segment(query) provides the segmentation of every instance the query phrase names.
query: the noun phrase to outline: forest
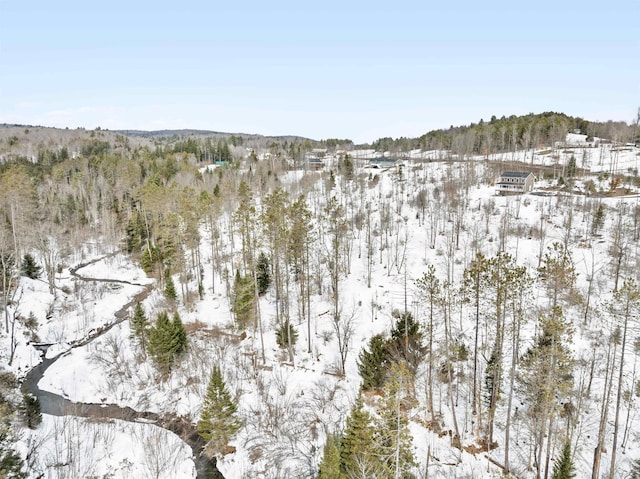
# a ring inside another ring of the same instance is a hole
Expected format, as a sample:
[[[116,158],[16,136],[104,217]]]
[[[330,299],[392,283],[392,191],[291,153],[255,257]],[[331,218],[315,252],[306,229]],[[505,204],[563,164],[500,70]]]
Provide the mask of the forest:
[[[416,139],[382,138],[370,145],[355,145],[348,139],[321,140],[200,132],[168,132],[164,135],[0,125],[0,293],[3,324],[0,335],[0,477],[209,477],[244,478],[392,479],[509,477],[514,478],[640,478],[640,201],[638,168],[640,131],[638,124],[590,122],[558,113],[507,117],[428,133]],[[535,190],[523,195],[497,196],[495,184],[503,171],[532,171],[537,177]],[[577,130],[606,144],[570,145],[565,139]],[[101,419],[80,410],[87,403],[106,406]],[[372,166],[370,150],[391,160],[384,167]],[[322,156],[323,168],[309,168],[309,157]],[[31,382],[31,370],[45,364],[41,377]]]

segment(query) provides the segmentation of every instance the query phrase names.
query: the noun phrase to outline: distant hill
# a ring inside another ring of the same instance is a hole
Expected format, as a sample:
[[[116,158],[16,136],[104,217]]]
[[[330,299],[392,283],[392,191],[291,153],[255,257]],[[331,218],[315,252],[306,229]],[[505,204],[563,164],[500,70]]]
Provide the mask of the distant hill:
[[[232,134],[228,133],[207,130],[187,129],[182,129],[172,130],[166,129],[164,130],[155,130],[151,131],[145,130],[111,130],[117,133],[129,136],[136,136],[148,138],[195,135],[227,136]]]
[[[415,149],[428,150],[448,150],[460,155],[473,155],[536,148],[552,145],[557,141],[563,141],[568,132],[579,132],[590,137],[608,138],[618,142],[640,140],[640,131],[637,125],[630,125],[623,121],[596,122],[555,112],[544,112],[539,114],[515,115],[498,117],[494,115],[488,122],[482,119],[477,123],[434,130],[432,130],[417,138],[381,138],[371,144],[376,150],[393,152],[408,151]]]
[[[384,137],[369,144],[357,145],[364,148],[371,147],[378,151],[396,153],[418,150],[446,150],[458,155],[487,155],[493,153],[545,147],[564,140],[567,133],[581,133],[589,136],[610,139],[614,142],[640,142],[640,127],[636,124],[628,124],[623,121],[596,122],[558,112],[544,112],[517,116],[493,116],[487,121],[480,119],[478,123],[432,130],[417,138],[402,137],[398,138]],[[99,138],[104,141],[117,142],[129,138],[129,146],[156,145],[160,142],[171,144],[189,139],[201,139],[224,140],[237,147],[270,148],[275,142],[287,149],[287,145],[305,143],[307,148],[320,147],[353,147],[353,141],[333,139],[316,140],[293,135],[267,136],[255,133],[234,133],[200,129],[167,129],[150,131],[133,129],[111,130],[62,129],[28,125],[0,124],[0,155],[9,142],[34,145],[38,148],[46,148],[68,146],[74,147],[82,140]],[[32,157],[34,152],[24,148],[19,153]]]
[[[269,139],[281,141],[303,141],[305,140],[315,142],[316,140],[294,135],[287,135],[271,136],[254,133],[236,133],[197,129],[175,129],[153,130],[124,129],[118,130],[100,129],[92,130],[81,128],[76,128],[72,129],[23,124],[10,124],[4,123],[0,125],[0,130],[4,130],[17,129],[22,130],[27,129],[32,131],[36,130],[54,132],[58,131],[63,132],[98,132],[118,134],[131,137],[138,137],[151,139],[192,136],[198,136],[218,138],[225,138],[234,136],[246,139]]]
[[[282,141],[316,141],[311,139],[292,135],[272,136],[267,136],[259,134],[239,133],[222,132],[209,130],[189,129],[180,129],[172,130],[166,129],[164,130],[155,130],[151,131],[141,130],[111,130],[117,133],[128,136],[136,136],[146,138],[169,138],[174,137],[197,136],[218,138],[237,137],[245,139],[272,139]]]

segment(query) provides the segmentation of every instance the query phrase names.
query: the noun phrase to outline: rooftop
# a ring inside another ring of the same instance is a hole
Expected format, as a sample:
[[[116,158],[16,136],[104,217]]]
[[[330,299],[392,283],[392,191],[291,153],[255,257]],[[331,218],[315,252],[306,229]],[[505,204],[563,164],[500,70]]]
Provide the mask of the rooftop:
[[[501,177],[525,178],[532,174],[531,172],[520,172],[506,171],[501,174]]]

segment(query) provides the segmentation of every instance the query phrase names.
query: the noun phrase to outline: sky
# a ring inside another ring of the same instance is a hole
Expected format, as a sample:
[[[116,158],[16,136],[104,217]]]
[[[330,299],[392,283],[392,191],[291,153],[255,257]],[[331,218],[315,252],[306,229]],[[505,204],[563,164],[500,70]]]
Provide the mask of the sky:
[[[275,0],[268,2],[238,0],[231,2],[185,0],[181,2],[112,0],[103,2],[0,0],[0,122],[46,126],[149,130],[191,128],[270,135],[297,135],[315,139],[348,138],[358,143],[371,142],[381,137],[415,137],[432,130],[507,115],[558,111],[592,120],[635,120],[640,103],[640,2],[636,0],[584,1],[565,0],[526,2],[489,0],[445,2],[394,0],[300,2]]]

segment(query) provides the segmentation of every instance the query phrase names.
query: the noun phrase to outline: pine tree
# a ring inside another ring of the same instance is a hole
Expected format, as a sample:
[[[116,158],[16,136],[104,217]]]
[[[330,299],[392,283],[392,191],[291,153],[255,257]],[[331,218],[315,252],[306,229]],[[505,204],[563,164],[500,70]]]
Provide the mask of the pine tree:
[[[556,242],[548,248],[548,252],[544,255],[542,267],[539,270],[539,278],[547,288],[548,293],[551,299],[551,306],[554,307],[558,306],[561,299],[571,302],[579,298],[575,291],[575,287],[577,275],[571,253],[563,244]]]
[[[174,312],[173,316],[172,327],[172,333],[171,350],[175,357],[180,354],[186,350],[188,343],[186,331],[183,324],[178,312]]]
[[[557,461],[554,467],[553,472],[552,479],[571,479],[575,477],[573,461],[571,455],[571,447],[568,441],[564,445],[561,456]]]
[[[25,276],[31,279],[39,279],[42,269],[40,266],[38,266],[32,254],[28,253],[24,255],[21,267],[21,273]]]
[[[383,336],[378,334],[370,338],[368,349],[362,349],[358,357],[358,370],[363,380],[362,388],[365,390],[379,389],[383,386],[389,363],[389,354],[387,348],[387,341]]]
[[[268,256],[262,251],[259,256],[258,261],[256,267],[256,277],[258,292],[259,295],[263,295],[267,290],[271,284],[270,265]]]
[[[236,320],[236,324],[239,329],[245,329],[254,326],[256,317],[255,290],[255,285],[252,277],[248,276],[242,277],[237,269],[233,294],[233,310]]]
[[[135,307],[133,316],[131,320],[131,338],[137,338],[139,344],[143,351],[146,351],[149,332],[149,322],[141,302],[137,302]]]
[[[483,392],[484,394],[485,405],[488,410],[495,406],[494,403],[499,397],[500,385],[495,383],[496,374],[496,370],[498,366],[498,354],[497,349],[493,348],[487,362],[485,373],[485,388]]]
[[[145,273],[150,274],[154,272],[156,264],[160,262],[161,258],[158,248],[151,244],[147,244],[144,248],[141,259],[141,266]]]
[[[396,319],[395,325],[391,332],[391,339],[388,344],[388,350],[391,357],[396,361],[405,361],[414,375],[418,367],[422,361],[426,352],[426,348],[422,345],[422,334],[419,323],[414,318],[411,312],[394,310],[391,316]]]
[[[277,328],[276,333],[276,339],[278,346],[282,348],[293,347],[297,341],[298,337],[298,333],[293,324],[289,321],[285,321]],[[291,341],[291,345],[289,345],[289,340]]]
[[[489,262],[482,253],[477,252],[474,260],[472,260],[470,266],[464,271],[463,288],[465,295],[470,297],[473,302],[475,314],[475,329],[473,368],[472,414],[476,415],[480,409],[480,404],[479,353],[481,346],[479,343],[480,338],[479,334],[481,330],[480,322],[481,314],[481,302],[488,279]],[[430,351],[431,356],[434,351]]]
[[[241,251],[243,272],[249,271],[249,266],[254,264],[254,230],[256,222],[256,210],[252,193],[248,184],[243,180],[238,187],[239,206],[234,215],[234,222],[241,239]]]
[[[615,318],[615,322],[621,330],[620,354],[618,371],[618,382],[616,398],[615,415],[613,435],[613,441],[611,449],[611,471],[616,471],[616,459],[618,452],[618,441],[620,429],[620,412],[622,407],[623,383],[625,372],[625,356],[627,345],[629,338],[629,330],[637,320],[640,315],[640,289],[633,278],[628,278],[624,280],[622,288],[614,293],[613,303],[611,306],[611,313]]]
[[[178,264],[178,256],[182,254],[181,245],[176,245],[176,235],[180,228],[180,219],[176,212],[168,212],[163,215],[157,228],[156,241],[157,253],[162,264],[166,269],[171,269],[172,265]]]
[[[226,387],[220,368],[216,364],[212,371],[204,402],[200,420],[198,421],[197,428],[198,433],[207,443],[205,450],[210,457],[219,456],[223,449],[239,430],[241,426],[241,420],[236,416],[237,406],[233,401]]]
[[[176,357],[186,349],[187,343],[186,332],[178,315],[174,314],[173,321],[169,320],[168,312],[164,311],[158,314],[155,324],[149,331],[148,352],[159,371],[164,374],[168,373],[171,369],[175,361]]]
[[[165,282],[164,295],[167,300],[174,302],[177,300],[177,294],[174,282],[171,276],[168,271],[165,275]]]
[[[540,332],[533,345],[524,355],[521,361],[521,372],[520,379],[523,389],[526,407],[526,413],[533,435],[538,475],[544,466],[543,460],[544,442],[553,440],[553,432],[550,427],[550,423],[560,412],[561,402],[566,401],[573,382],[572,372],[573,360],[568,346],[571,335],[568,323],[565,319],[561,309],[557,306],[547,314],[540,317]]]
[[[288,213],[288,223],[289,225],[287,250],[293,266],[295,280],[298,285],[299,299],[298,303],[300,307],[298,307],[300,324],[306,317],[307,323],[307,352],[311,353],[312,349],[311,319],[310,308],[310,277],[309,252],[312,239],[312,233],[313,227],[312,218],[312,214],[307,205],[304,195],[300,195],[297,200],[292,203]]]
[[[402,361],[391,365],[388,380],[385,385],[383,398],[381,407],[378,411],[380,418],[376,428],[376,435],[375,440],[378,454],[383,458],[389,476],[396,478],[408,476],[416,465],[412,449],[412,438],[408,426],[408,412],[416,403],[413,391],[413,376],[406,362]]]
[[[322,459],[319,466],[319,473],[316,479],[341,479],[344,477],[341,473],[340,466],[341,466],[340,453],[340,439],[335,435],[329,434],[325,443]]]
[[[32,342],[39,342],[39,338],[37,333],[39,324],[37,319],[34,313],[30,311],[26,319],[23,320],[23,325],[26,330],[24,334],[27,335]]]
[[[147,238],[145,223],[141,213],[137,210],[134,215],[130,218],[126,228],[127,252],[130,253],[139,253],[141,250]]]
[[[428,303],[428,321],[426,326],[427,342],[426,348],[427,358],[427,404],[428,410],[433,416],[434,410],[434,382],[433,378],[434,374],[434,323],[435,309],[439,303],[442,290],[440,281],[435,274],[436,270],[433,265],[429,265],[426,272],[415,282],[422,297]],[[480,280],[480,274],[474,274],[469,270],[465,270],[464,276],[463,291],[475,282],[469,280],[475,276],[478,281]],[[472,406],[474,413],[476,409],[475,398],[475,387],[474,387]],[[475,377],[477,361],[477,356],[474,356],[474,386],[475,386]],[[476,330],[479,330],[479,312],[476,319]],[[476,261],[472,261],[471,266],[477,265],[477,258]],[[479,305],[479,287],[478,289],[478,307]],[[473,352],[477,351],[477,345]]]
[[[381,469],[381,464],[378,458],[378,453],[375,449],[374,441],[375,431],[372,418],[364,407],[363,399],[360,395],[356,400],[350,415],[347,419],[346,426],[340,447],[341,469],[347,478],[350,474],[355,473],[366,463],[374,469]]]
[[[576,159],[574,155],[571,155],[571,156],[567,164],[566,171],[566,175],[569,179],[575,177],[577,169]]]
[[[596,235],[604,224],[605,216],[605,211],[603,203],[599,203],[592,220],[591,231],[592,235]]]
[[[31,429],[35,429],[42,421],[42,416],[40,403],[39,399],[31,394],[23,394],[23,411],[27,427]]]
[[[20,455],[15,449],[15,439],[12,435],[8,423],[11,412],[7,403],[0,403],[0,478],[5,479],[25,479],[28,475],[22,471],[24,463]]]

